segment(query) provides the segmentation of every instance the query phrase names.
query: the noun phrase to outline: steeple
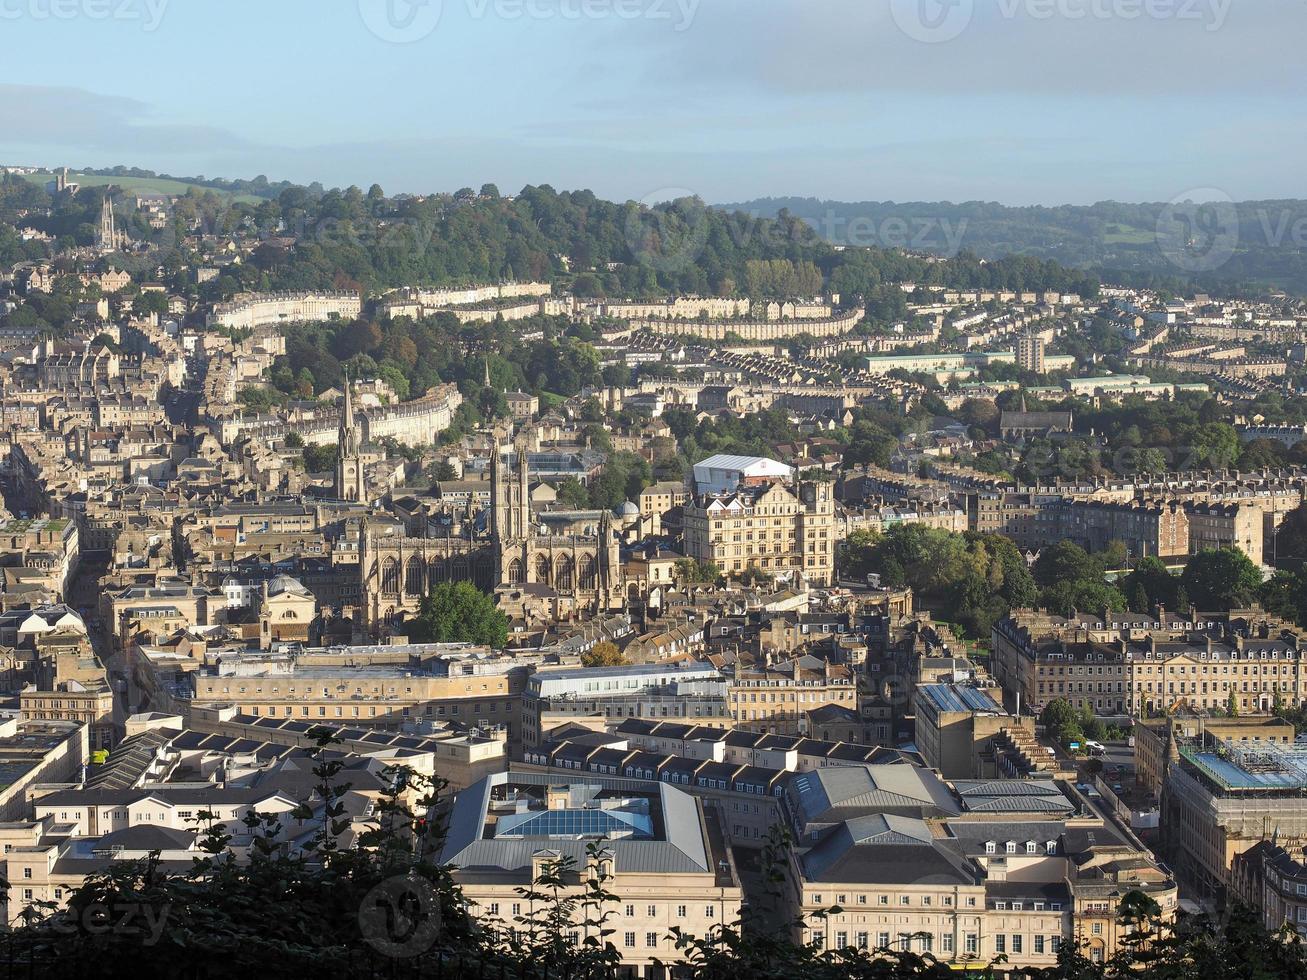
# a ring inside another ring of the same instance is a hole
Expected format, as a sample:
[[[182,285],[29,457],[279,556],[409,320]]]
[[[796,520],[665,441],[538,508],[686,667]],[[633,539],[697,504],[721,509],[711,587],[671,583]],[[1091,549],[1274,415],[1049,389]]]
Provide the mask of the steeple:
[[[337,499],[365,502],[367,498],[362,446],[356,422],[352,399],[352,382],[347,371],[344,382],[344,392],[338,434],[335,490]]]
[[[338,444],[340,455],[357,455],[359,450],[356,422],[352,401],[352,382],[347,371],[344,382],[344,391],[338,439]]]

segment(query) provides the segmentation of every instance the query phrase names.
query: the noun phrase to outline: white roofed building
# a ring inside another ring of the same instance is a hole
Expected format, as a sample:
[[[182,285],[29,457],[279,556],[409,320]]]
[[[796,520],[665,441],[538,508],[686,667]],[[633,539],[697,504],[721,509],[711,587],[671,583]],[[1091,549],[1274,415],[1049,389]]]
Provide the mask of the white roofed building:
[[[794,479],[794,468],[768,458],[723,454],[716,454],[693,466],[695,488],[698,493],[729,492],[743,485],[748,486],[780,480],[788,482]]]

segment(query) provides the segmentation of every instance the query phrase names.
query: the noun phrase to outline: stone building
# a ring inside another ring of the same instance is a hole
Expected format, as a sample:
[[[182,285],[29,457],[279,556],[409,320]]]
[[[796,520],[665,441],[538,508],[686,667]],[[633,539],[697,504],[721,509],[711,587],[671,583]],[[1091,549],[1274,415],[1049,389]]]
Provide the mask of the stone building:
[[[394,625],[418,611],[422,597],[435,585],[445,581],[471,581],[484,591],[524,590],[552,607],[550,612],[562,618],[608,610],[622,603],[624,588],[618,537],[608,511],[571,515],[566,522],[538,520],[531,509],[530,466],[525,448],[517,450],[513,466],[506,464],[501,446],[496,442],[491,453],[491,508],[443,537],[412,537],[401,524],[368,521],[361,530],[360,561],[364,623],[375,632]]]

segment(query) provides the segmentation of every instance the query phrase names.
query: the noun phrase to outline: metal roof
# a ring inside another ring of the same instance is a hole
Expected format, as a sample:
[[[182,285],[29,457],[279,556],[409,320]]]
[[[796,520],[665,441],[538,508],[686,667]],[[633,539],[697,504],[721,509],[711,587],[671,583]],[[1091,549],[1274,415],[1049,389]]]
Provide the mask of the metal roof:
[[[537,837],[517,839],[487,838],[485,832],[492,792],[497,787],[509,785],[546,786],[559,785],[563,778],[560,773],[494,773],[457,795],[440,861],[465,871],[530,872],[533,855],[546,848],[585,865],[587,841]],[[656,840],[622,839],[606,841],[604,846],[614,854],[618,872],[667,873],[711,873],[711,869],[697,800],[677,788],[661,783],[649,789],[655,796],[649,801]],[[620,788],[623,782],[586,774],[572,781],[576,784]]]

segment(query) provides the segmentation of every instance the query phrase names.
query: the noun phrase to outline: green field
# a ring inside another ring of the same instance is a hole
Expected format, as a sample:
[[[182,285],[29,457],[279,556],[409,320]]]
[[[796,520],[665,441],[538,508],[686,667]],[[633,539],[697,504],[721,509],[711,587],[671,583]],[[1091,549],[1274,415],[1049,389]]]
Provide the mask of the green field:
[[[1118,231],[1105,233],[1103,237],[1104,244],[1135,245],[1149,245],[1155,243],[1157,234],[1156,230],[1151,230],[1125,226],[1121,226]]]
[[[193,189],[199,192],[209,191],[220,196],[244,203],[259,203],[264,199],[248,194],[235,194],[182,181],[162,178],[115,177],[78,173],[69,171],[68,180],[86,187],[112,184],[126,191],[150,195],[183,195]],[[31,182],[43,186],[55,178],[52,172],[23,175]]]

